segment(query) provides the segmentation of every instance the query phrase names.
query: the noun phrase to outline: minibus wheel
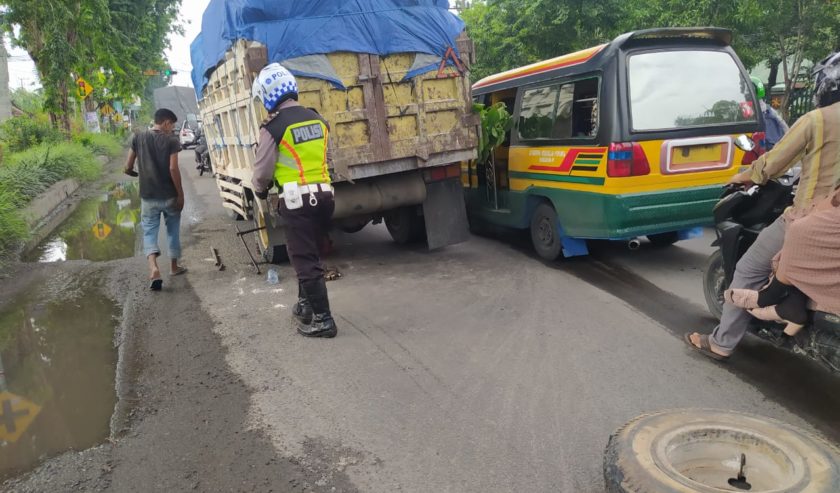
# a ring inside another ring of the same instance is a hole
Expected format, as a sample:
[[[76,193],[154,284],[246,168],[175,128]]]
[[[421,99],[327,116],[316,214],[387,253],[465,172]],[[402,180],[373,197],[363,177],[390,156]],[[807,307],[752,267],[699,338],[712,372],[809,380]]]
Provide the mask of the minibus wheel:
[[[554,208],[548,203],[542,203],[538,205],[533,214],[530,225],[530,231],[532,243],[537,254],[542,258],[549,261],[557,260],[562,250],[562,243],[558,223],[557,214]]]

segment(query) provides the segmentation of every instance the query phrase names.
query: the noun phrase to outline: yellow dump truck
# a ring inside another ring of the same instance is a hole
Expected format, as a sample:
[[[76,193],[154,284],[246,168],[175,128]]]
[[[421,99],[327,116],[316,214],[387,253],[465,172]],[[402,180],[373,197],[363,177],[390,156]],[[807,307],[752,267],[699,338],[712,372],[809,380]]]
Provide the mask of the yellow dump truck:
[[[269,61],[279,61],[297,75],[300,104],[317,110],[331,127],[329,158],[336,200],[334,226],[346,232],[359,232],[367,223],[384,221],[394,241],[404,243],[426,239],[430,248],[437,248],[467,240],[468,230],[463,191],[460,182],[460,162],[475,158],[479,121],[471,110],[471,91],[468,70],[472,55],[472,43],[462,32],[441,56],[418,52],[403,52],[384,55],[343,51],[316,54],[280,61],[273,48],[253,39],[232,41],[222,60],[193,77],[200,89],[199,106],[214,173],[223,205],[239,218],[251,219],[260,230],[258,246],[267,261],[276,263],[286,259],[283,219],[276,215],[276,194],[266,202],[255,198],[251,188],[252,170],[260,126],[267,114],[262,104],[251,96],[253,79]],[[198,39],[193,44],[194,66],[196,57]],[[329,75],[307,76],[311,71]],[[427,67],[416,75],[417,67]]]

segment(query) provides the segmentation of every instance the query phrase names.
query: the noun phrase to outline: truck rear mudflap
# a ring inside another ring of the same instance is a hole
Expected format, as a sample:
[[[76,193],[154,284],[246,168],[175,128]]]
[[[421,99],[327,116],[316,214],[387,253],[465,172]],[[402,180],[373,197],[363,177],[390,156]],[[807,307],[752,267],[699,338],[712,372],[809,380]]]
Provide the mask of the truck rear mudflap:
[[[456,178],[426,184],[427,191],[426,199],[423,203],[423,215],[425,220],[428,248],[432,250],[467,241],[470,236],[464,197],[464,193],[460,180]]]

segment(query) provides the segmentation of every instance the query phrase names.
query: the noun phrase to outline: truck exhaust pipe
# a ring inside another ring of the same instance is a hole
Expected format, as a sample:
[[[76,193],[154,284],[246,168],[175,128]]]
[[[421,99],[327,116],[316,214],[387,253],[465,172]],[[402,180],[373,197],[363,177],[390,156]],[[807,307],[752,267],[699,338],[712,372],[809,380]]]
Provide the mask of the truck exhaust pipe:
[[[627,246],[629,250],[634,251],[638,250],[640,248],[641,244],[640,240],[637,238],[632,238],[634,239],[630,239],[627,243]]]

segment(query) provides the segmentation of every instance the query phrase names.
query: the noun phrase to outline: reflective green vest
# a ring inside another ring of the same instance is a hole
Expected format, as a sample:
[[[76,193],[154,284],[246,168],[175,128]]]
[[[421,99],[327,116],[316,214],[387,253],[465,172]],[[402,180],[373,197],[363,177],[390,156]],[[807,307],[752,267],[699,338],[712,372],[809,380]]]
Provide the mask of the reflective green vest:
[[[327,159],[328,128],[321,120],[310,120],[289,125],[278,145],[278,161],[275,168],[275,179],[281,190],[284,183],[296,182],[300,185],[323,183],[330,183]]]

